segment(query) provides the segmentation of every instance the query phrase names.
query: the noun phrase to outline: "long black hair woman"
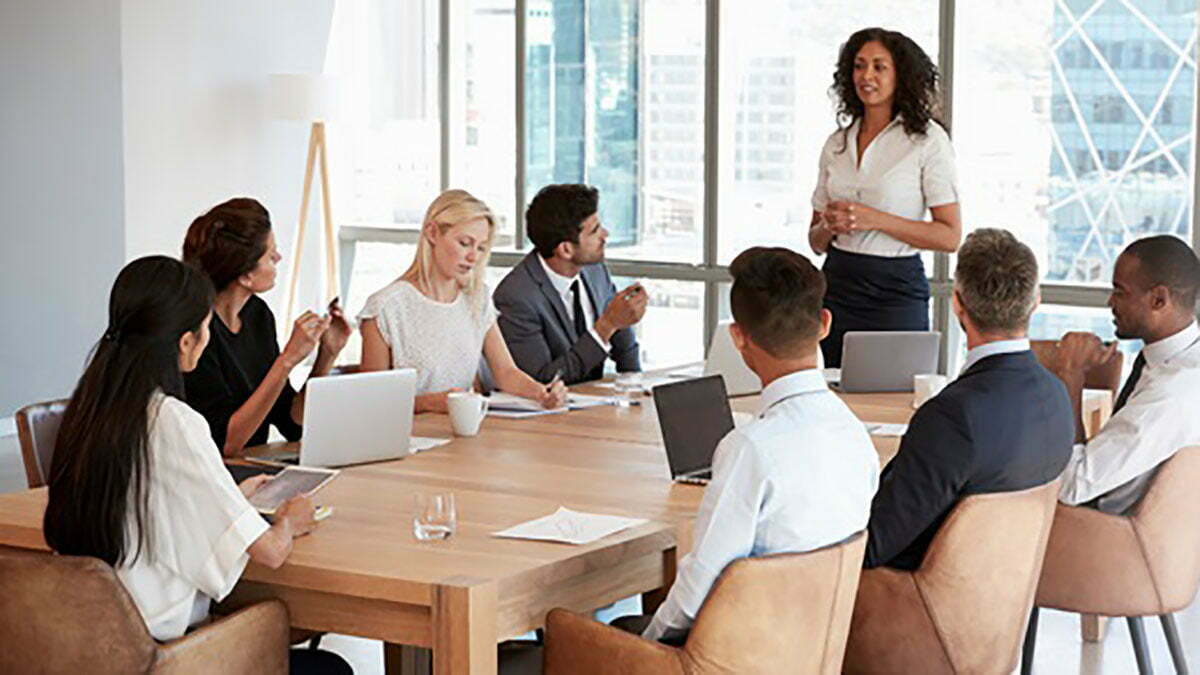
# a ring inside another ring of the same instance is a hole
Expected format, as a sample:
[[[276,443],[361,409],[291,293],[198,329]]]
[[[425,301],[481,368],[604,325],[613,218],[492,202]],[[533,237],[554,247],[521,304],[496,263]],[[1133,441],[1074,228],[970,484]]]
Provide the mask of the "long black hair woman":
[[[831,93],[837,103],[838,129],[829,136],[821,153],[817,186],[812,197],[813,216],[808,238],[813,251],[828,253],[823,269],[828,283],[825,305],[834,314],[830,334],[821,344],[827,367],[840,367],[843,334],[852,330],[928,330],[929,288],[920,250],[952,252],[958,248],[962,229],[954,157],[948,134],[938,120],[938,72],[926,53],[904,34],[879,28],[867,28],[854,33],[840,50]]]
[[[250,559],[273,568],[281,565],[291,551],[293,539],[314,529],[313,504],[305,497],[293,499],[280,508],[272,526],[265,522],[246,498],[268,480],[261,475],[236,485],[215,448],[204,419],[182,401],[183,373],[194,368],[207,344],[213,289],[205,274],[170,257],[152,256],[132,261],[118,274],[109,299],[109,325],[97,345],[64,413],[51,466],[44,531],[47,544],[61,554],[95,556],[113,566],[156,640],[173,640],[207,617],[210,602],[227,596]]]
[[[267,208],[252,198],[235,198],[219,204],[192,221],[183,246],[183,260],[206,272],[216,291],[211,344],[195,370],[185,377],[186,401],[207,419],[214,440],[226,456],[236,456],[246,447],[266,443],[271,424],[289,441],[300,440],[305,392],[296,393],[289,381],[289,375],[315,348],[318,352],[309,377],[327,375],[352,330],[335,301],[324,318],[309,310],[297,318],[287,343],[281,352],[276,337],[275,316],[259,295],[275,287],[277,264],[280,260]]]

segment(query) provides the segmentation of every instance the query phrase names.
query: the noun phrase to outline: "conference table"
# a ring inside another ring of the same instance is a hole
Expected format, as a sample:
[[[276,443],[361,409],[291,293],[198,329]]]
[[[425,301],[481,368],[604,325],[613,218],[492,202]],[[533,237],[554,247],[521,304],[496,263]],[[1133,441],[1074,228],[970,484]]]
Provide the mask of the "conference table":
[[[398,460],[346,468],[314,498],[335,512],[310,535],[297,540],[290,558],[276,571],[252,562],[223,607],[231,609],[269,597],[286,602],[293,627],[383,640],[388,672],[398,672],[407,652],[400,645],[431,649],[434,673],[496,673],[497,643],[542,626],[547,611],[557,606],[583,612],[641,593],[649,608],[662,599],[674,578],[677,560],[690,546],[691,527],[704,488],[670,481],[651,397],[642,398],[632,407],[606,406],[523,419],[488,418],[475,438],[453,438],[447,416],[424,414],[414,419],[414,435],[453,439],[448,444]],[[587,512],[644,518],[647,522],[582,546],[496,537],[492,533],[553,512],[561,506]],[[43,488],[0,496],[0,546],[46,550],[40,527],[47,496]],[[444,541],[417,541],[412,531],[414,493],[454,493],[457,509],[457,532]],[[865,422],[906,423],[912,414],[911,393],[842,395],[847,404]],[[873,437],[883,464],[896,453],[898,437]],[[757,412],[758,399],[754,396],[730,400],[734,411]],[[586,393],[603,393],[593,386],[578,389]]]

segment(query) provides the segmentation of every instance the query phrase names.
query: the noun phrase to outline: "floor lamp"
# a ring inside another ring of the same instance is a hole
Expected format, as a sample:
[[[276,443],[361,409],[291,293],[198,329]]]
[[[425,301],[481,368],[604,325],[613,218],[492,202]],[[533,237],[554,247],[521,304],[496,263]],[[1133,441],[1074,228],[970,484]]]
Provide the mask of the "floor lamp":
[[[285,330],[294,317],[301,262],[314,173],[319,173],[322,206],[323,226],[325,293],[323,304],[338,296],[338,268],[336,232],[332,212],[327,159],[326,120],[331,118],[336,107],[336,88],[333,79],[325,75],[302,74],[271,74],[271,95],[277,119],[309,121],[311,125],[300,210],[294,238],[285,315],[282,323]]]

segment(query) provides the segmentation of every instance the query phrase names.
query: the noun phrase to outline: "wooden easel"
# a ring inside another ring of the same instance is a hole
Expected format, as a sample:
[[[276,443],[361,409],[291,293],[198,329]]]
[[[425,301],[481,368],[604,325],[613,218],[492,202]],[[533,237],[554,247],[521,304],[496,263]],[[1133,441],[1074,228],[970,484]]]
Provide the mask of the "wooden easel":
[[[296,234],[293,244],[293,252],[287,304],[287,313],[283,322],[285,327],[295,318],[294,311],[305,232],[315,161],[319,157],[319,168],[321,185],[324,228],[325,266],[325,296],[323,305],[338,296],[338,272],[337,245],[331,209],[331,200],[328,175],[325,124],[322,120],[312,122],[303,188],[302,200]]]

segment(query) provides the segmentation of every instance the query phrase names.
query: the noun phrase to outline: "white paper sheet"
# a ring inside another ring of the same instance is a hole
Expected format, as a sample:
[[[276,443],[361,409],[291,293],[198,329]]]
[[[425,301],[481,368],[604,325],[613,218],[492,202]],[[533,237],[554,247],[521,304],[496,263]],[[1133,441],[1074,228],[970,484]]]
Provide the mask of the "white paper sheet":
[[[870,435],[882,437],[901,437],[907,432],[908,424],[890,423],[864,422]]]
[[[560,506],[555,513],[517,525],[505,530],[492,533],[497,537],[551,541],[578,545],[590,543],[616,532],[649,522],[645,519],[631,518],[574,511]]]
[[[410,452],[415,453],[441,446],[450,442],[450,439],[443,438],[411,436],[410,441]]]

